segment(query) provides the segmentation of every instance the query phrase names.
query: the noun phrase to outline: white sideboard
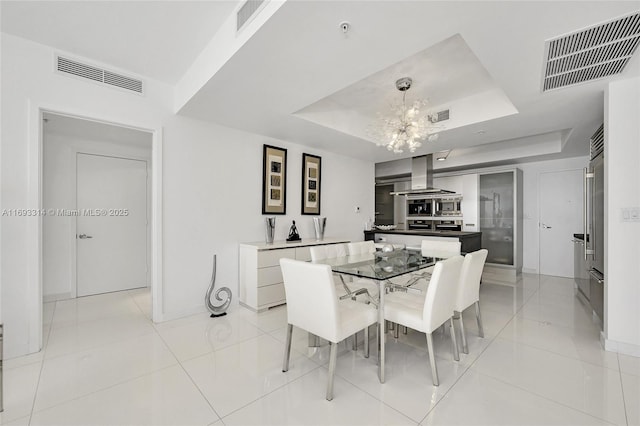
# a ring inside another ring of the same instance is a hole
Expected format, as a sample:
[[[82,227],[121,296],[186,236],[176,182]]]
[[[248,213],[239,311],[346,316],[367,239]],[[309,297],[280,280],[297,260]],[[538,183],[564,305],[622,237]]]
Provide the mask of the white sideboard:
[[[288,258],[307,261],[311,260],[310,251],[310,246],[345,243],[350,240],[331,238],[326,238],[320,241],[312,239],[295,242],[277,241],[271,244],[260,242],[241,243],[239,247],[239,289],[240,293],[239,300],[242,305],[252,310],[259,312],[286,302],[282,274],[279,263],[280,258]]]

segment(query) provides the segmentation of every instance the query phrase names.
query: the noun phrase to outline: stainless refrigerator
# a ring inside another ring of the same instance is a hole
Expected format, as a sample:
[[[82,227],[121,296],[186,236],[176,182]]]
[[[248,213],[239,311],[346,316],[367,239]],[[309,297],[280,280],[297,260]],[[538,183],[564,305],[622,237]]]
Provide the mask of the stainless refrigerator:
[[[605,281],[604,258],[604,125],[601,125],[592,137],[590,143],[590,166],[585,170],[584,231],[584,254],[589,270],[589,300],[594,312],[603,322],[604,318],[604,291]]]

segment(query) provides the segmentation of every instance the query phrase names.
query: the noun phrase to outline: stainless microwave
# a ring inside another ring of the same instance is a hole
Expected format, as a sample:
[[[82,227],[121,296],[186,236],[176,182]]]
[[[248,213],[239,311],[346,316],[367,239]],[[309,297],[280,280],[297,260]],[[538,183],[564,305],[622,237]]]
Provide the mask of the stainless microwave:
[[[429,216],[433,215],[433,199],[408,199],[407,202],[407,213],[406,213],[408,217]]]
[[[462,216],[461,205],[462,198],[460,197],[450,198],[444,198],[436,199],[435,216]]]

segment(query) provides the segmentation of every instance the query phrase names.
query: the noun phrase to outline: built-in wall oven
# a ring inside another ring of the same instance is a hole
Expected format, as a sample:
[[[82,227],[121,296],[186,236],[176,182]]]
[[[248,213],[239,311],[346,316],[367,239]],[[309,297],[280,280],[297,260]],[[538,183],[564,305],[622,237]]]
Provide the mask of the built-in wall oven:
[[[436,230],[445,231],[461,231],[462,227],[462,220],[434,220],[434,226]]]
[[[434,229],[434,225],[432,220],[410,219],[408,219],[407,222],[408,225],[408,229],[413,230],[432,230]]]
[[[423,198],[407,198],[407,218],[415,217],[428,216],[433,216],[433,199]]]
[[[461,205],[462,197],[458,196],[456,197],[445,197],[439,198],[435,200],[435,216],[462,216]]]

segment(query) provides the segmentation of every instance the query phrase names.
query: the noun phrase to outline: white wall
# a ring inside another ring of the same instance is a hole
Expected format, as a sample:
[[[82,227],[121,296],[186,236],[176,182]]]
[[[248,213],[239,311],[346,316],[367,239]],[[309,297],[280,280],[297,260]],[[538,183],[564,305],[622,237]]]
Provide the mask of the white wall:
[[[630,79],[610,83],[605,94],[605,260],[605,347],[609,350],[640,356],[640,222],[622,222],[622,209],[632,207],[640,208],[640,126],[638,122],[640,115],[640,78]]]
[[[174,115],[171,110],[173,92],[171,87],[145,78],[146,95],[139,96],[57,74],[52,71],[53,50],[45,46],[4,34],[2,40],[2,99],[1,134],[2,154],[2,208],[36,208],[38,203],[28,196],[33,183],[29,170],[30,154],[27,141],[38,128],[38,122],[29,123],[33,109],[39,107],[149,129],[162,129],[163,169],[163,319],[170,319],[205,309],[203,300],[211,271],[211,255],[218,253],[218,283],[231,287],[238,302],[238,242],[263,240],[264,218],[261,213],[262,145],[266,143],[288,149],[287,215],[277,217],[276,239],[286,237],[291,220],[295,218],[302,237],[313,236],[312,218],[300,215],[301,155],[305,152],[322,156],[322,215],[328,217],[326,235],[362,240],[363,222],[374,214],[374,165],[370,163]],[[38,350],[37,322],[40,316],[32,314],[37,308],[41,294],[33,290],[39,276],[27,267],[33,256],[29,242],[37,228],[37,220],[18,217],[2,217],[2,260],[0,276],[2,312],[5,325],[5,351],[7,358]],[[355,206],[361,207],[361,214],[354,213]]]
[[[151,134],[149,134],[147,147],[119,143],[103,140],[93,140],[49,132],[45,124],[43,136],[44,159],[43,166],[43,208],[48,209],[76,210],[76,156],[78,152],[138,159],[146,161],[150,177],[151,145]],[[73,297],[75,293],[75,263],[73,259],[75,250],[76,216],[48,215],[43,218],[43,295],[45,302]],[[150,212],[150,179],[148,179],[148,212]],[[147,257],[150,261],[150,246]]]

